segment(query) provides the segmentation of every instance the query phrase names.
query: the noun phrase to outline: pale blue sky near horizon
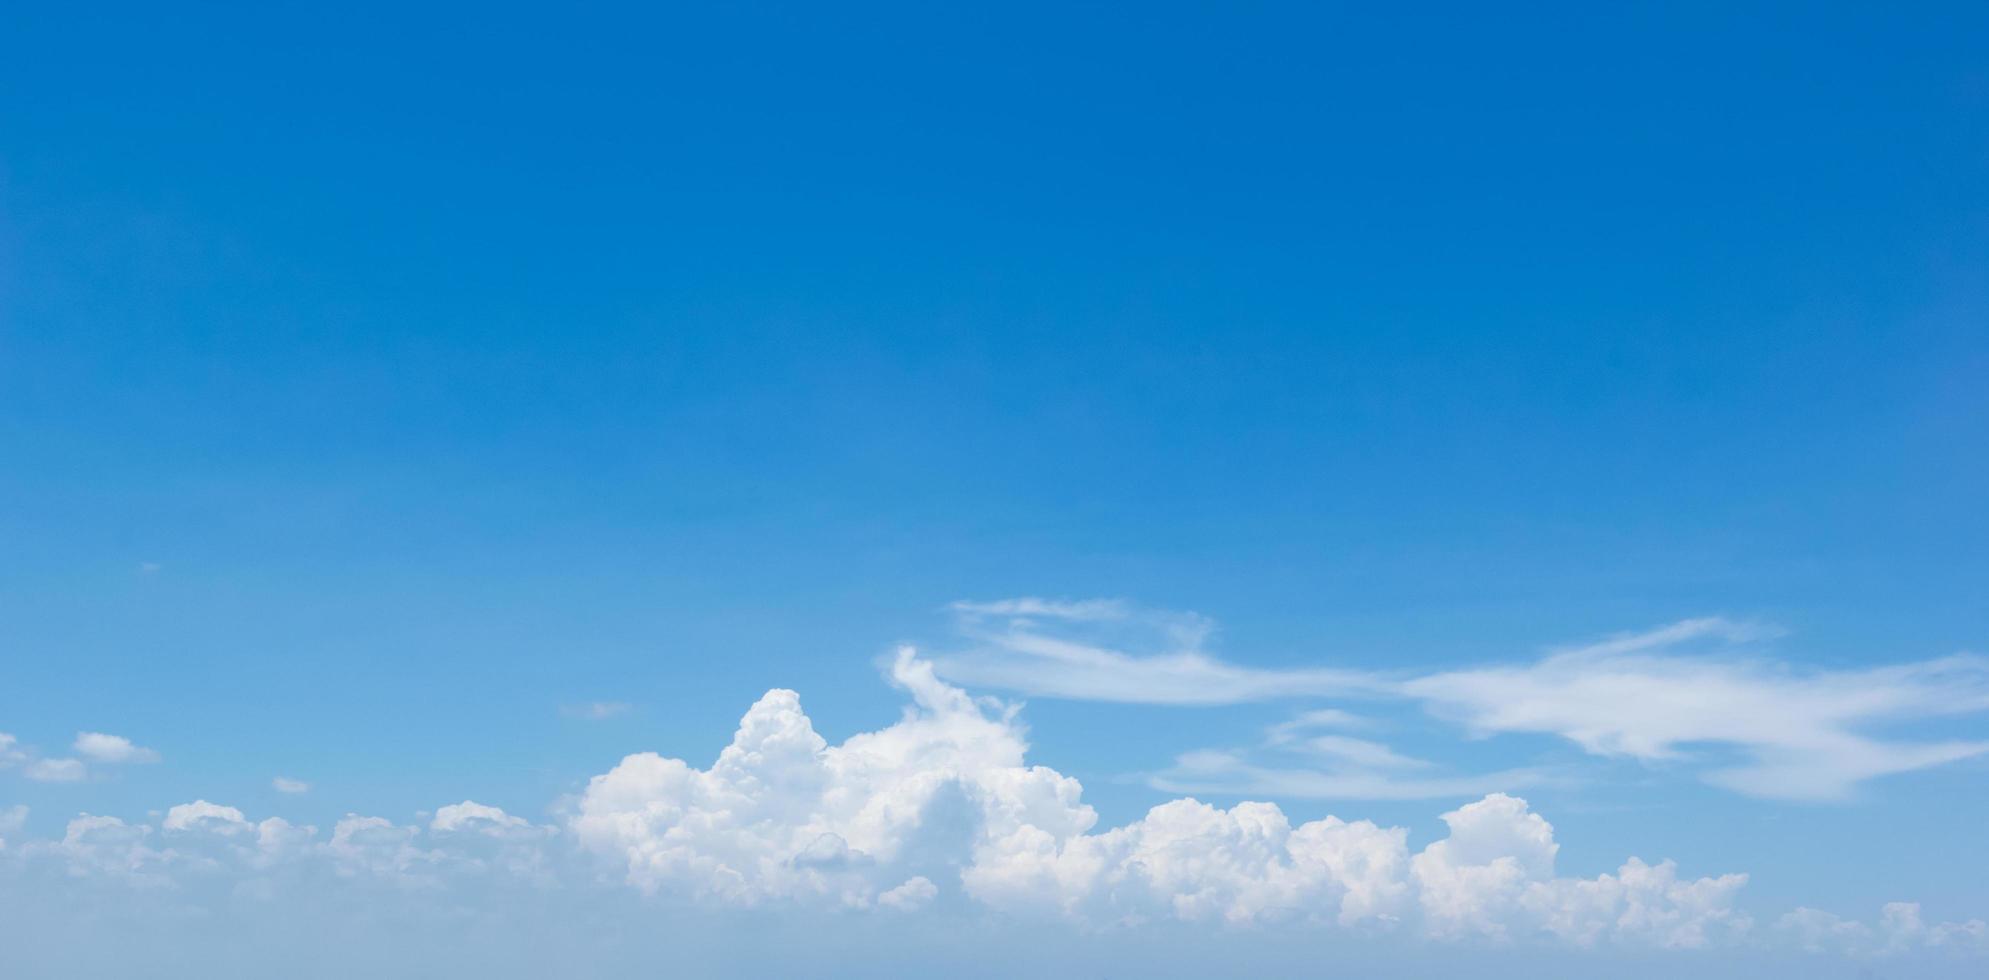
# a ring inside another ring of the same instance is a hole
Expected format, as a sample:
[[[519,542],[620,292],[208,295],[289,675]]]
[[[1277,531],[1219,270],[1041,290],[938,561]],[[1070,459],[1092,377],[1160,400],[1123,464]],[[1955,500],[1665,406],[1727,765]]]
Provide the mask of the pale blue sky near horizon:
[[[707,766],[762,692],[792,687],[829,742],[891,723],[904,699],[879,674],[899,643],[942,657],[973,645],[951,604],[1030,596],[1208,617],[1207,656],[1265,671],[1327,667],[1398,677],[1534,662],[1548,652],[1707,616],[1775,628],[1744,651],[1784,673],[1851,673],[1989,648],[1989,11],[1978,6],[1360,11],[1302,6],[735,6],[572,10],[489,7],[271,9],[17,6],[0,23],[0,730],[53,758],[81,731],[118,733],[163,758],[59,784],[0,770],[0,805],[27,804],[27,837],[56,837],[78,811],[138,817],[197,797],[326,827],[348,811],[408,817],[466,797],[541,821],[626,754],[651,750]],[[1989,918],[1984,757],[1861,780],[1841,801],[1770,800],[1705,783],[1708,761],[1739,751],[1709,739],[1678,761],[1601,756],[1548,731],[1475,732],[1418,699],[1301,696],[1203,706],[1125,703],[968,684],[1024,704],[1033,761],[1076,777],[1109,827],[1176,796],[1152,785],[1184,753],[1250,747],[1299,712],[1335,706],[1373,719],[1363,737],[1458,774],[1537,768],[1549,776],[1519,792],[1555,825],[1563,873],[1594,875],[1635,854],[1696,876],[1745,871],[1757,918],[1800,904],[1867,919],[1883,901],[1922,901],[1933,919]],[[1295,817],[1371,817],[1429,843],[1456,793],[1419,799],[1275,799]],[[1888,719],[1873,732],[1917,740],[1989,739],[1981,713]]]

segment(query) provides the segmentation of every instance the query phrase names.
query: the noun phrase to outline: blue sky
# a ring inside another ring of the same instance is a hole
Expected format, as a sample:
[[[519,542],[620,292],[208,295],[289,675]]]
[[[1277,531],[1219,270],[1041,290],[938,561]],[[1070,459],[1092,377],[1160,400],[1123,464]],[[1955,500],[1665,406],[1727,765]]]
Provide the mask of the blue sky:
[[[736,955],[771,928],[821,955],[808,969],[864,975],[882,937],[910,935],[890,970],[958,960],[1068,973],[1283,965],[1320,954],[1426,972],[1457,960],[1518,976],[1691,968],[1734,975],[1969,975],[1986,961],[1989,762],[1989,508],[1989,17],[1975,6],[1361,11],[1284,5],[825,9],[740,3],[707,9],[22,7],[0,20],[0,938],[36,976],[127,975],[136,961],[189,975],[256,975],[289,948],[392,975],[449,975],[445,938],[486,922],[493,975],[545,976],[551,962],[639,972],[666,934],[726,976],[803,969]],[[890,829],[808,805],[657,865],[677,805],[730,827],[719,769],[677,786],[619,768],[644,751],[711,768],[752,705],[791,689],[824,753],[754,775],[753,805],[825,785],[914,814]],[[1273,802],[1294,829],[1330,816],[1403,831],[1401,862],[1356,915],[1344,873],[1298,878],[1299,847],[1169,878],[1134,839],[1230,848],[1244,802]],[[1696,920],[1665,892],[1666,929],[1569,931],[1568,897],[1633,856],[1709,883]],[[1062,883],[993,884],[1026,850],[1002,825],[1033,765],[1083,787],[1042,820]],[[927,668],[936,687],[1001,701],[902,716]],[[1148,812],[1187,796],[1222,809],[1193,833]],[[292,936],[232,947],[174,931],[195,915],[221,936]],[[369,953],[340,952],[300,922],[340,923]],[[272,817],[299,831],[291,849],[257,850]],[[435,928],[379,932],[390,908]],[[553,961],[509,954],[527,936]]]

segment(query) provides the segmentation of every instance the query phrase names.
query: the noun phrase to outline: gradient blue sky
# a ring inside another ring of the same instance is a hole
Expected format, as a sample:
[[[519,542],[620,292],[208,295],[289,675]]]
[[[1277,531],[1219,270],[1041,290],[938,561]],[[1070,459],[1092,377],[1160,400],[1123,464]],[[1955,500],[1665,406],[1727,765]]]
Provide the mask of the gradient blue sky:
[[[640,750],[709,765],[747,707],[771,688],[794,688],[829,743],[892,724],[907,696],[879,677],[897,644],[911,643],[972,692],[1023,702],[1032,761],[1080,780],[1105,829],[1174,798],[1181,757],[1316,769],[1265,741],[1274,726],[1328,707],[1360,716],[1338,735],[1427,764],[1362,763],[1385,782],[1527,773],[1510,788],[1554,824],[1561,875],[1612,873],[1627,855],[1675,859],[1688,877],[1742,872],[1757,935],[1797,905],[1871,922],[1884,902],[1922,902],[1929,922],[1989,918],[1989,757],[1973,755],[1793,799],[1706,781],[1765,745],[1688,729],[1665,752],[1603,750],[1558,721],[1496,727],[1417,683],[1475,670],[1537,671],[1549,653],[1710,617],[1727,625],[1655,653],[1608,714],[1637,716],[1652,672],[1738,670],[1735,710],[1773,725],[1810,684],[1889,690],[1886,672],[1989,646],[1989,11],[1979,5],[1368,10],[1279,5],[526,8],[21,6],[0,14],[0,730],[16,739],[0,802],[29,808],[7,844],[59,838],[79,811],[136,821],[197,798],[326,830],[348,812],[401,821],[466,798],[562,828],[561,800]],[[1828,732],[1915,746],[1989,740],[1980,696],[1982,664],[1967,662]],[[1348,671],[1362,687],[1155,704],[1137,670],[1181,654],[1238,669]],[[1486,788],[1395,798],[1196,789],[1211,804],[1270,798],[1297,822],[1331,813],[1405,828],[1418,850]],[[30,869],[0,880],[0,933],[50,976],[71,973]],[[1132,665],[1082,697],[1042,679],[1016,635],[1079,639]],[[159,755],[60,783],[26,777],[85,732],[113,733]],[[1108,617],[962,614],[955,602],[1119,600]],[[1142,943],[1075,930],[1045,943],[1103,972]],[[638,933],[645,913],[606,890],[546,914],[577,919],[602,904]],[[1717,961],[1741,975],[1817,969],[1752,947]],[[1278,957],[1275,946],[1216,930],[1199,956]],[[190,941],[165,932],[132,948],[161,956]]]

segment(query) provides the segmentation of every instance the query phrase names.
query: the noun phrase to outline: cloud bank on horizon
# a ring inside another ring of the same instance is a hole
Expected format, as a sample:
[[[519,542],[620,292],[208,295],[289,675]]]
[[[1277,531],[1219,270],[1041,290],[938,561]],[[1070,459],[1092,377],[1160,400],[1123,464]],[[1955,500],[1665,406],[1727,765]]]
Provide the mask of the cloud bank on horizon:
[[[555,806],[556,820],[543,825],[470,800],[443,806],[415,824],[351,813],[328,832],[204,800],[180,804],[145,822],[85,813],[69,821],[60,839],[19,839],[26,808],[0,811],[0,874],[48,898],[63,889],[109,886],[187,898],[218,892],[230,901],[278,899],[299,889],[479,894],[508,889],[567,896],[604,889],[718,909],[776,908],[838,914],[937,915],[967,908],[1025,922],[1060,921],[1085,930],[1177,921],[1229,928],[1280,926],[1432,940],[1678,949],[1741,945],[1872,955],[1931,949],[1989,953],[1989,926],[1980,920],[1928,923],[1913,903],[1889,903],[1870,924],[1803,907],[1759,922],[1738,904],[1746,873],[1691,877],[1671,862],[1628,857],[1615,872],[1584,878],[1558,874],[1554,828],[1520,797],[1497,791],[1443,813],[1447,836],[1412,850],[1408,829],[1331,816],[1295,825],[1275,803],[1246,802],[1224,809],[1184,797],[1164,803],[1127,825],[1102,830],[1077,780],[1029,760],[1018,706],[968,695],[907,648],[890,663],[888,676],[911,700],[896,723],[831,745],[816,732],[795,691],[771,690],[747,711],[728,745],[708,769],[650,752],[631,755]],[[1401,768],[1404,761],[1356,740],[1330,744],[1358,765]],[[1350,721],[1328,709],[1300,719],[1281,734],[1295,740]]]

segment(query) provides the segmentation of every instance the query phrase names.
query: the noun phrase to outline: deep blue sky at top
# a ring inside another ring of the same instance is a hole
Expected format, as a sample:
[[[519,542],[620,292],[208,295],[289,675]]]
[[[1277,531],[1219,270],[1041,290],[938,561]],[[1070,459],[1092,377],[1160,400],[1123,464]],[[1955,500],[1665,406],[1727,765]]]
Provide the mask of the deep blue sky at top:
[[[275,771],[312,773],[348,806],[430,804],[435,786],[528,811],[624,750],[709,754],[747,701],[772,684],[800,688],[832,736],[889,717],[869,661],[896,640],[944,639],[938,608],[957,597],[1113,595],[1217,616],[1232,659],[1392,666],[1528,656],[1542,645],[1713,612],[1786,624],[1815,662],[1915,659],[1984,646],[1989,574],[1989,372],[1989,9],[1980,5],[1405,11],[1262,5],[507,8],[89,6],[34,3],[0,18],[0,713],[21,737],[57,743],[78,727],[128,732],[233,799],[250,800]],[[1165,759],[1132,734],[1088,732],[1051,763],[1096,779]],[[643,734],[561,723],[560,701],[634,701]],[[129,806],[160,805],[164,774],[132,775]]]

